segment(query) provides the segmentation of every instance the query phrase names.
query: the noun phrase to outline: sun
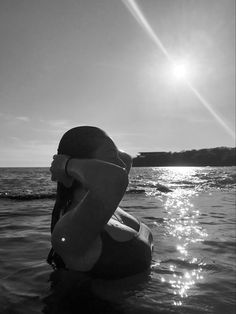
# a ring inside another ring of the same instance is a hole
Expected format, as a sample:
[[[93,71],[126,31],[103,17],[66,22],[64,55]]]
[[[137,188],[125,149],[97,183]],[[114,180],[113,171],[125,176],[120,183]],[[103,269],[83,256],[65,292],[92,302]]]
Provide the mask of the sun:
[[[180,61],[173,63],[171,67],[171,73],[174,79],[179,80],[186,80],[190,78],[191,74],[191,69],[189,63],[186,61]]]

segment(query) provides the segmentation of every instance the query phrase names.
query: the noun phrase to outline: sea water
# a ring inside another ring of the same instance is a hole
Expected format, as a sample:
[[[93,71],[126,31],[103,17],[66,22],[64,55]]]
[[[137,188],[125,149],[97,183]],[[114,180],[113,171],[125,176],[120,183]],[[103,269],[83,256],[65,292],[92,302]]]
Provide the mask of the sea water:
[[[235,228],[236,218],[235,207],[236,167],[167,167],[165,168],[135,168],[131,170],[129,187],[120,205],[123,209],[139,218],[151,228],[154,238],[154,252],[151,270],[146,273],[116,281],[97,280],[91,283],[65,271],[54,271],[45,261],[50,248],[50,218],[55,196],[55,183],[51,182],[49,168],[0,168],[0,313],[18,314],[51,313],[124,313],[133,314],[162,313],[235,314],[236,282],[236,266],[235,262],[236,252],[235,240],[236,234]]]

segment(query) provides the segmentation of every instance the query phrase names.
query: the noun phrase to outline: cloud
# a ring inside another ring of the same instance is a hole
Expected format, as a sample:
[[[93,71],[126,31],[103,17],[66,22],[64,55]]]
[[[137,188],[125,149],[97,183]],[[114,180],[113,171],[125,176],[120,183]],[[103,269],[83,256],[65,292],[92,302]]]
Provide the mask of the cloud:
[[[1,116],[4,120],[13,122],[16,121],[29,122],[30,120],[30,118],[26,116],[15,116],[11,114],[0,112],[0,118]]]
[[[42,119],[40,119],[40,123],[41,122],[50,126],[51,127],[55,128],[67,126],[67,125],[71,123],[70,122],[69,120],[57,119],[51,120],[53,119],[48,120]]]
[[[44,119],[40,119],[39,122],[44,125],[42,126],[41,127],[40,125],[38,129],[34,128],[35,131],[41,131],[39,132],[45,131],[43,132],[48,132],[55,135],[61,135],[66,131],[70,129],[75,126],[80,125],[70,120],[64,119],[50,119],[48,120]],[[42,128],[43,127],[43,130]]]
[[[19,116],[15,117],[15,119],[20,121],[29,122],[30,120],[30,118],[25,116]]]

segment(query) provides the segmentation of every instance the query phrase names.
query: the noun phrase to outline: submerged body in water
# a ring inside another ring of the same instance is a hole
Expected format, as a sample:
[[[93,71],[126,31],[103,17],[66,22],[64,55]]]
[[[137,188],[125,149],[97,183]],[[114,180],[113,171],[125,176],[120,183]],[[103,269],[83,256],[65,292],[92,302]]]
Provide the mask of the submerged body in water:
[[[111,284],[105,280],[97,280],[91,283],[72,274],[68,276],[62,271],[52,271],[51,267],[46,263],[45,258],[50,248],[50,216],[53,203],[50,195],[55,194],[55,184],[51,182],[49,170],[45,168],[8,168],[1,169],[0,178],[1,194],[5,196],[0,201],[1,262],[0,305],[2,313],[54,313],[75,313],[75,308],[80,306],[83,297],[86,301],[87,313],[119,313],[140,314],[149,313],[208,314],[235,313],[235,201],[236,167],[210,168],[190,168],[136,168],[132,170],[128,190],[121,204],[126,211],[134,215],[152,230],[154,241],[154,248],[152,265],[150,273],[115,281]],[[157,190],[156,183],[170,188],[172,192],[164,193]],[[31,195],[31,200],[18,201],[15,197]],[[45,195],[45,199],[36,199],[41,195]],[[49,277],[53,285],[50,289]]]

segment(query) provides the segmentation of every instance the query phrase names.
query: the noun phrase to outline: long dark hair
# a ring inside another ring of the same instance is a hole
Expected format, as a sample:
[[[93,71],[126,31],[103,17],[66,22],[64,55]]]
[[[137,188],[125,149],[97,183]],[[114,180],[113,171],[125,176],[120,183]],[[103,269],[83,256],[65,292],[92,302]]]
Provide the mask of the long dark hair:
[[[88,126],[79,126],[71,129],[64,134],[61,139],[58,148],[58,154],[64,154],[75,158],[82,159],[86,159],[93,158],[95,152],[99,146],[103,143],[104,139],[109,137],[104,131],[96,127]],[[54,227],[60,216],[61,212],[66,212],[67,209],[72,199],[74,188],[80,184],[79,182],[74,182],[70,188],[66,188],[62,183],[58,182],[57,187],[56,201],[52,212],[51,231],[52,232]]]

